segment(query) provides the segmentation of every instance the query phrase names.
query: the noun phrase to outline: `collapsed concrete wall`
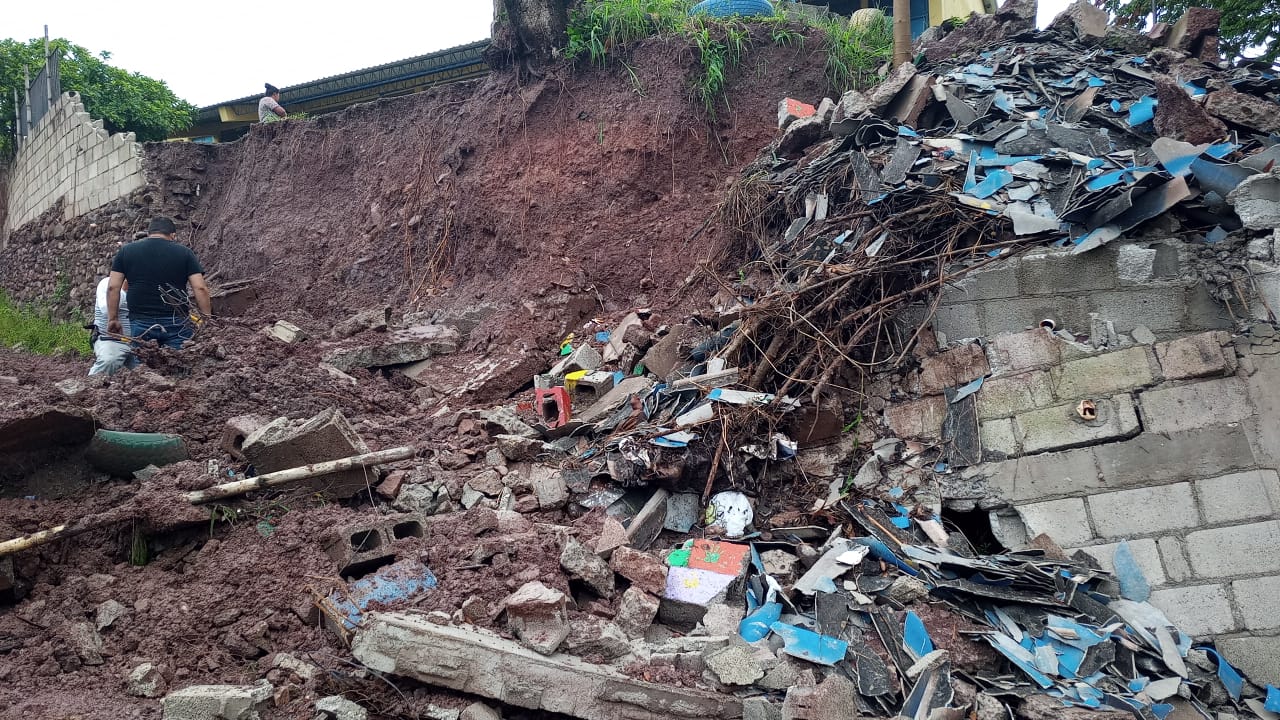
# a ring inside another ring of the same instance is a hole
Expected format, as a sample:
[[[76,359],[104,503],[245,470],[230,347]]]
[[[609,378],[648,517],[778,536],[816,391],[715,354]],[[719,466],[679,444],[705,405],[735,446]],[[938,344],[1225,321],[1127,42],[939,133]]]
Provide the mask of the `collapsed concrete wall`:
[[[1079,550],[1114,572],[1117,547],[1125,541],[1151,590],[1150,601],[1180,627],[1203,639],[1212,637],[1226,657],[1252,677],[1280,678],[1280,402],[1275,396],[1280,370],[1274,326],[1214,300],[1204,281],[1205,262],[1244,261],[1242,252],[1173,241],[1123,244],[1079,255],[1040,250],[978,272],[943,292],[934,328],[955,346],[923,359],[919,373],[906,381],[918,396],[888,405],[884,420],[896,435],[946,444],[941,431],[952,408],[942,389],[985,377],[973,406],[982,462],[941,477],[948,506],[955,511],[990,510],[993,530],[1006,547],[1023,547],[1042,532],[1071,554]],[[1259,245],[1248,250],[1255,264],[1268,265]],[[1051,318],[1057,331],[1038,323]]]
[[[93,120],[81,104],[77,93],[69,92],[63,94],[37,126],[18,152],[13,165],[7,202],[6,232],[30,222],[61,201],[67,218],[71,218],[100,207],[141,187],[145,182],[140,144],[134,141],[134,133],[108,133],[100,120]]]

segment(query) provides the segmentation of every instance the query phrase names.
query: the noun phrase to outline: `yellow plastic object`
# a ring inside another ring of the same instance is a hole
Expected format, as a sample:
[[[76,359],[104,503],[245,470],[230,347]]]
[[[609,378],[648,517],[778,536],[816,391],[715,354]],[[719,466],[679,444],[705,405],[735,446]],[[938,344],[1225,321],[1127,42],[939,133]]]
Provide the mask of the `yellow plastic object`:
[[[571,372],[566,374],[565,377],[564,387],[570,392],[574,392],[577,382],[587,375],[589,371],[583,370]]]

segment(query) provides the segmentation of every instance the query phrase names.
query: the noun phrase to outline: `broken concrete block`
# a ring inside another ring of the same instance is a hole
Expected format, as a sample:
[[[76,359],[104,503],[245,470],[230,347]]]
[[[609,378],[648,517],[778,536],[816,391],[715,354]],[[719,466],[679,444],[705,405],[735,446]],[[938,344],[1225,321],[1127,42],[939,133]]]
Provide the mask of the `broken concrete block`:
[[[344,348],[333,351],[324,356],[324,361],[341,371],[348,372],[352,369],[404,365],[441,355],[450,354],[457,350],[459,339],[458,332],[452,327],[436,325],[420,325],[396,331],[380,342],[351,348]]]
[[[155,698],[163,694],[165,690],[165,680],[157,667],[150,663],[142,663],[133,669],[126,678],[126,690],[128,694],[136,697]]]
[[[117,620],[125,615],[127,611],[124,605],[113,599],[110,599],[98,605],[96,609],[95,618],[96,631],[101,631],[111,626]]]
[[[782,715],[785,720],[828,720],[832,718],[850,718],[859,716],[858,704],[855,697],[856,688],[852,682],[839,673],[832,673],[818,686],[794,686],[788,689],[784,702]]]
[[[478,416],[483,425],[484,429],[492,434],[506,434],[528,439],[541,440],[541,434],[535,430],[521,419],[514,410],[507,407],[498,407],[480,412]]]
[[[316,701],[315,708],[317,712],[316,720],[368,720],[368,711],[359,705],[341,696],[336,695],[321,698]]]
[[[624,591],[620,601],[619,608],[615,617],[615,622],[624,633],[633,638],[638,638],[644,636],[645,632],[652,624],[657,614],[660,602],[658,598],[643,591],[634,586]]]
[[[938,439],[947,411],[947,403],[941,394],[894,404],[887,407],[884,412],[886,423],[898,438],[912,438]]]
[[[792,98],[785,98],[779,101],[778,114],[778,129],[785,129],[794,121],[809,117],[815,114],[816,110],[814,106]]]
[[[391,313],[390,307],[375,309],[363,310],[334,326],[330,333],[332,338],[339,339],[350,337],[366,330],[385,330],[388,325]]]
[[[624,546],[615,548],[610,561],[610,566],[613,571],[630,581],[632,586],[654,595],[662,594],[666,586],[667,567],[660,559],[648,553]]]
[[[716,604],[708,608],[700,623],[708,635],[715,636],[727,636],[732,637],[739,635],[739,626],[746,613],[744,607]]]
[[[1123,393],[1093,400],[1096,408],[1096,419],[1086,420],[1079,415],[1077,402],[1018,414],[1015,419],[1015,435],[1022,439],[1023,453],[1034,453],[1081,446],[1128,438],[1141,432],[1131,394]]]
[[[1168,47],[1181,50],[1197,58],[1211,62],[1216,62],[1220,59],[1217,53],[1217,39],[1219,32],[1221,14],[1219,10],[1202,7],[1190,7],[1169,30],[1163,43]]]
[[[574,392],[576,406],[589,407],[605,395],[614,385],[614,373],[605,371],[597,371],[589,374],[577,381]]]
[[[728,720],[741,717],[742,702],[733,696],[633,679],[611,668],[564,656],[545,657],[479,628],[439,626],[422,617],[398,613],[374,613],[358,630],[351,649],[356,659],[373,670],[412,678],[427,684],[462,691],[515,706],[558,713],[586,720],[669,720],[673,718]]]
[[[742,643],[733,643],[709,653],[705,656],[706,667],[712,671],[720,682],[726,685],[750,685],[764,676],[765,671],[755,649]]]
[[[607,516],[603,519],[601,532],[595,544],[595,551],[603,557],[611,557],[613,551],[625,545],[628,541],[626,529],[616,517]]]
[[[632,651],[631,641],[618,625],[591,614],[575,620],[562,647],[564,651],[578,657],[598,659],[608,662],[627,654]]]
[[[614,572],[603,559],[574,538],[569,538],[564,545],[560,557],[560,564],[571,576],[584,582],[601,597],[608,598],[613,596],[615,589]]]
[[[463,709],[458,720],[502,720],[502,716],[500,712],[486,704],[479,702],[475,702]]]
[[[742,720],[782,720],[782,705],[767,698],[768,697],[757,697],[743,698],[743,713]]]
[[[401,486],[399,492],[391,504],[392,508],[400,512],[427,515],[435,514],[440,509],[443,502],[448,498],[447,492],[442,485],[423,484],[406,484]]]
[[[1084,41],[1104,39],[1107,33],[1108,17],[1106,11],[1092,5],[1086,0],[1077,0],[1055,17],[1048,29],[1062,29],[1070,31],[1079,39]]]
[[[1218,90],[1208,94],[1205,100],[1205,109],[1211,114],[1225,121],[1256,131],[1266,133],[1280,133],[1280,105],[1255,96],[1230,90]]]
[[[243,448],[246,438],[270,423],[270,419],[260,415],[241,415],[229,419],[224,428],[220,444],[221,448],[229,455],[238,460],[244,461]]]
[[[641,361],[647,371],[662,379],[666,379],[673,371],[682,359],[679,353],[679,346],[685,329],[685,325],[675,325],[660,339],[650,347]]]
[[[626,528],[630,546],[644,550],[654,541],[665,525],[667,502],[670,496],[669,492],[663,489],[659,489],[650,498],[635,517],[630,522]]]
[[[798,154],[810,146],[827,136],[830,132],[828,127],[835,104],[829,99],[824,99],[822,103],[814,115],[794,122],[787,127],[778,143],[778,154],[785,156]]]
[[[761,560],[764,564],[765,572],[779,581],[784,587],[790,585],[797,576],[797,566],[800,560],[797,556],[784,550],[768,550],[761,554]]]
[[[549,374],[556,378],[562,378],[569,373],[579,371],[585,371],[589,373],[596,370],[602,363],[602,359],[600,353],[588,344],[584,343],[572,351],[570,355],[563,358],[550,370]]]
[[[739,593],[741,584],[736,577],[703,569],[684,567],[671,567],[668,572],[667,583],[659,609],[659,616],[664,623],[680,629],[690,629],[703,619],[709,607],[714,604],[728,602],[730,595]]]
[[[569,629],[565,594],[557,589],[547,587],[538,581],[530,581],[502,602],[507,615],[509,628],[524,645],[543,655],[551,655],[569,635]]]
[[[1280,174],[1274,172],[1254,175],[1247,178],[1228,194],[1227,200],[1234,208],[1245,227],[1256,230],[1280,228]]]
[[[929,591],[928,586],[921,581],[911,576],[902,575],[894,579],[885,594],[891,599],[901,604],[905,605],[920,601],[928,597]]]
[[[500,453],[509,461],[517,462],[531,460],[543,451],[543,441],[522,435],[497,434],[494,440]]]
[[[567,486],[559,470],[541,465],[531,467],[530,480],[540,508],[545,509],[553,509],[563,507],[567,504],[569,494]]]
[[[273,686],[264,680],[252,686],[210,685],[191,686],[171,693],[162,700],[162,720],[260,720],[259,710],[265,710],[274,692]]]
[[[369,453],[369,448],[340,411],[336,408],[328,408],[295,429],[278,420],[264,426],[247,437],[242,444],[242,451],[246,460],[261,474]],[[340,499],[345,499],[378,483],[379,475],[378,467],[360,468],[323,475],[304,482],[306,486]]]
[[[102,639],[93,626],[86,622],[77,622],[71,624],[66,631],[66,641],[74,650],[76,654],[86,666],[100,665],[104,663],[102,654],[103,646]]]
[[[1236,356],[1229,332],[1218,331],[1198,334],[1155,345],[1155,353],[1165,379],[1174,380],[1227,375],[1236,370]]]
[[[1188,96],[1181,83],[1167,76],[1159,75],[1156,79],[1156,93],[1157,105],[1155,110],[1154,125],[1157,132],[1164,136],[1194,144],[1217,142],[1227,135],[1227,129],[1221,120],[1207,113],[1204,107]]]
[[[345,525],[332,532],[324,547],[326,553],[336,564],[342,577],[361,577],[384,565],[394,562],[395,554],[393,543],[397,540],[412,537],[424,537],[425,531],[421,517],[415,514],[383,517],[375,521],[364,521]]]
[[[866,101],[871,112],[878,115],[883,114],[884,109],[892,102],[897,94],[910,83],[917,73],[917,68],[913,62],[904,62],[896,67],[882,80],[866,92]],[[834,121],[834,111],[831,119]]]
[[[54,409],[43,405],[28,410],[24,408],[20,414],[7,422],[0,423],[0,454],[21,450],[26,451],[39,450],[60,446],[82,445],[89,442],[95,434],[96,422],[89,411],[74,409]]]
[[[625,402],[631,395],[643,392],[651,388],[655,384],[652,380],[643,377],[631,376],[624,379],[610,390],[602,397],[585,410],[576,413],[576,419],[588,424],[598,422],[604,419]]]
[[[956,387],[988,374],[990,370],[984,349],[976,343],[968,343],[925,358],[921,362],[920,379],[921,393],[925,395],[939,394],[946,388]]]
[[[844,93],[833,109],[830,131],[835,137],[843,137],[854,132],[859,125],[861,119],[871,111],[870,104],[866,96],[862,92],[855,90],[849,90]]]
[[[295,325],[281,319],[268,329],[268,335],[287,344],[293,344],[307,339],[307,334],[302,329]]]

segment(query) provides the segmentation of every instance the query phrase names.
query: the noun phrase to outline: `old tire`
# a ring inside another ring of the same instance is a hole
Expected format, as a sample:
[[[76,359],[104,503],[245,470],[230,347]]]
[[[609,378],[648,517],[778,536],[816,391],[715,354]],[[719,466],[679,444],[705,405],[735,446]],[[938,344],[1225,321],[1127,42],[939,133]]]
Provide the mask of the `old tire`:
[[[773,15],[775,11],[772,3],[767,0],[705,0],[692,7],[689,11],[690,15],[704,14],[716,17]]]
[[[185,443],[180,436],[171,434],[122,432],[99,429],[95,433],[86,456],[90,463],[98,470],[122,477],[129,477],[136,471],[151,465],[161,466],[188,459]]]

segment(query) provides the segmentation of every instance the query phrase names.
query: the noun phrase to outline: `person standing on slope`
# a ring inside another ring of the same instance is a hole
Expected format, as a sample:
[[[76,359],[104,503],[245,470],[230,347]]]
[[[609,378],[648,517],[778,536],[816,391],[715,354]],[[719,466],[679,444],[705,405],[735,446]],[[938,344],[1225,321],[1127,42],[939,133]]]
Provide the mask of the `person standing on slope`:
[[[279,104],[280,94],[280,90],[268,82],[265,85],[266,94],[260,99],[258,108],[259,122],[262,123],[274,122],[287,117],[286,110]]]
[[[128,306],[131,329],[130,335],[135,343],[145,340],[155,340],[163,346],[178,349],[194,335],[195,328],[211,315],[211,301],[201,265],[191,249],[176,243],[177,228],[169,217],[156,217],[149,224],[147,237],[124,246],[116,254],[112,264],[107,294],[108,333],[121,336],[123,328],[119,315],[122,286],[127,282],[129,287]],[[190,296],[187,291],[188,284],[194,294],[200,315],[190,313]]]

